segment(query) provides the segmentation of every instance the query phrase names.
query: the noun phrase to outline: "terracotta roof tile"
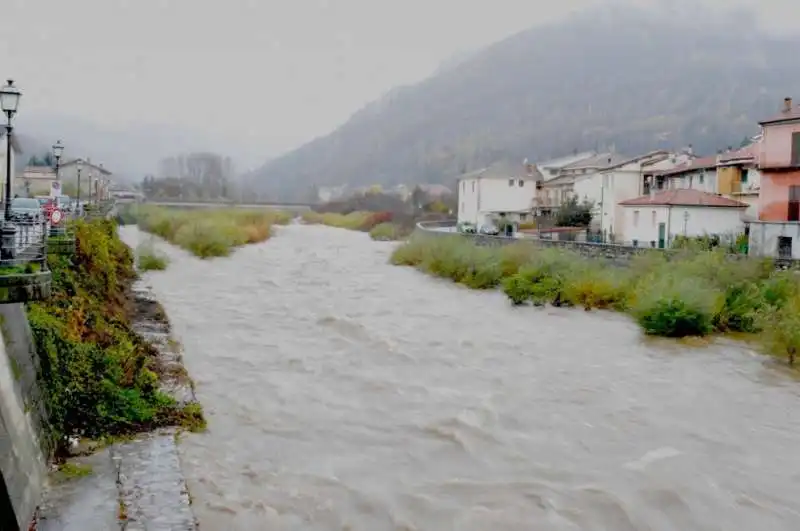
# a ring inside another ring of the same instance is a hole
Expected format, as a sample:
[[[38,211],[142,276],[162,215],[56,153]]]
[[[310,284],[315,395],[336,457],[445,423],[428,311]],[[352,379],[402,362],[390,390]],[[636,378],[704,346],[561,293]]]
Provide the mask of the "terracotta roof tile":
[[[783,111],[778,114],[774,115],[767,119],[759,122],[760,125],[764,125],[777,123],[785,121],[794,120],[800,120],[800,104],[792,107],[788,110]]]
[[[686,206],[709,207],[745,208],[749,206],[745,203],[726,198],[719,195],[692,189],[671,189],[658,192],[652,196],[648,195],[620,202],[619,204],[625,206]]]
[[[675,167],[670,169],[661,170],[652,172],[655,175],[660,175],[664,176],[669,175],[675,175],[691,171],[716,168],[717,162],[717,156],[707,156],[709,157],[696,158],[687,163]]]
[[[719,154],[719,162],[722,163],[734,160],[751,159],[755,159],[758,151],[756,150],[757,144],[754,143],[739,149],[725,153]]]

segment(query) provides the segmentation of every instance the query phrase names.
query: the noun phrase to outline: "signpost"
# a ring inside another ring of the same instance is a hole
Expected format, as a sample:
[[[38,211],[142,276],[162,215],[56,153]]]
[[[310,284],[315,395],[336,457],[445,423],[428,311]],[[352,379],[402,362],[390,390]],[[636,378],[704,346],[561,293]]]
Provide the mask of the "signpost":
[[[52,181],[50,185],[50,198],[54,199],[62,195],[61,190],[61,183],[58,181]]]

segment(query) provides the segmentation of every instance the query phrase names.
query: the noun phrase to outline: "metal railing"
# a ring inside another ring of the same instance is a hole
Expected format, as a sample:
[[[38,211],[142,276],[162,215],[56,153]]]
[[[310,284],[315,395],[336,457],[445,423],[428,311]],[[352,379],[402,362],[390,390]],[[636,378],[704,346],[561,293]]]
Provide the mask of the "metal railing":
[[[42,215],[25,215],[17,214],[8,221],[3,221],[0,227],[0,303],[14,303],[41,300],[49,297],[51,286],[51,274],[48,268],[46,257],[47,246],[46,241],[49,230],[47,220]]]

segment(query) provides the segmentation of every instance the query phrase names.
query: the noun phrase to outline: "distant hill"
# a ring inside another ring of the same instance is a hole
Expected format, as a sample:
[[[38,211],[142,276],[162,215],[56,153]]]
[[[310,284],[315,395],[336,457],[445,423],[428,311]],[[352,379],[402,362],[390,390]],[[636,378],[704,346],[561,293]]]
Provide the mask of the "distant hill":
[[[778,39],[760,32],[750,17],[667,16],[657,13],[616,8],[588,12],[561,22],[524,31],[490,47],[449,60],[429,78],[413,86],[399,88],[357,112],[338,129],[264,165],[248,177],[254,187],[277,198],[294,199],[307,193],[309,186],[445,182],[465,170],[480,168],[500,159],[519,160],[556,156],[577,150],[612,147],[621,153],[632,154],[693,144],[697,153],[712,153],[757,132],[757,120],[776,111],[784,97],[800,92],[800,74],[796,57],[800,40]]]

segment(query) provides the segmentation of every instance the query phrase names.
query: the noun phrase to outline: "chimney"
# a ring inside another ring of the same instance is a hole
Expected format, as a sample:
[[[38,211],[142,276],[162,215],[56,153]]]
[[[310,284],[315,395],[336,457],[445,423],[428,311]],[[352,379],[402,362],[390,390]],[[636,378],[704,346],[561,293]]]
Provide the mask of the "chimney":
[[[783,112],[790,112],[792,108],[792,99],[791,97],[788,97],[784,98],[784,103]]]

